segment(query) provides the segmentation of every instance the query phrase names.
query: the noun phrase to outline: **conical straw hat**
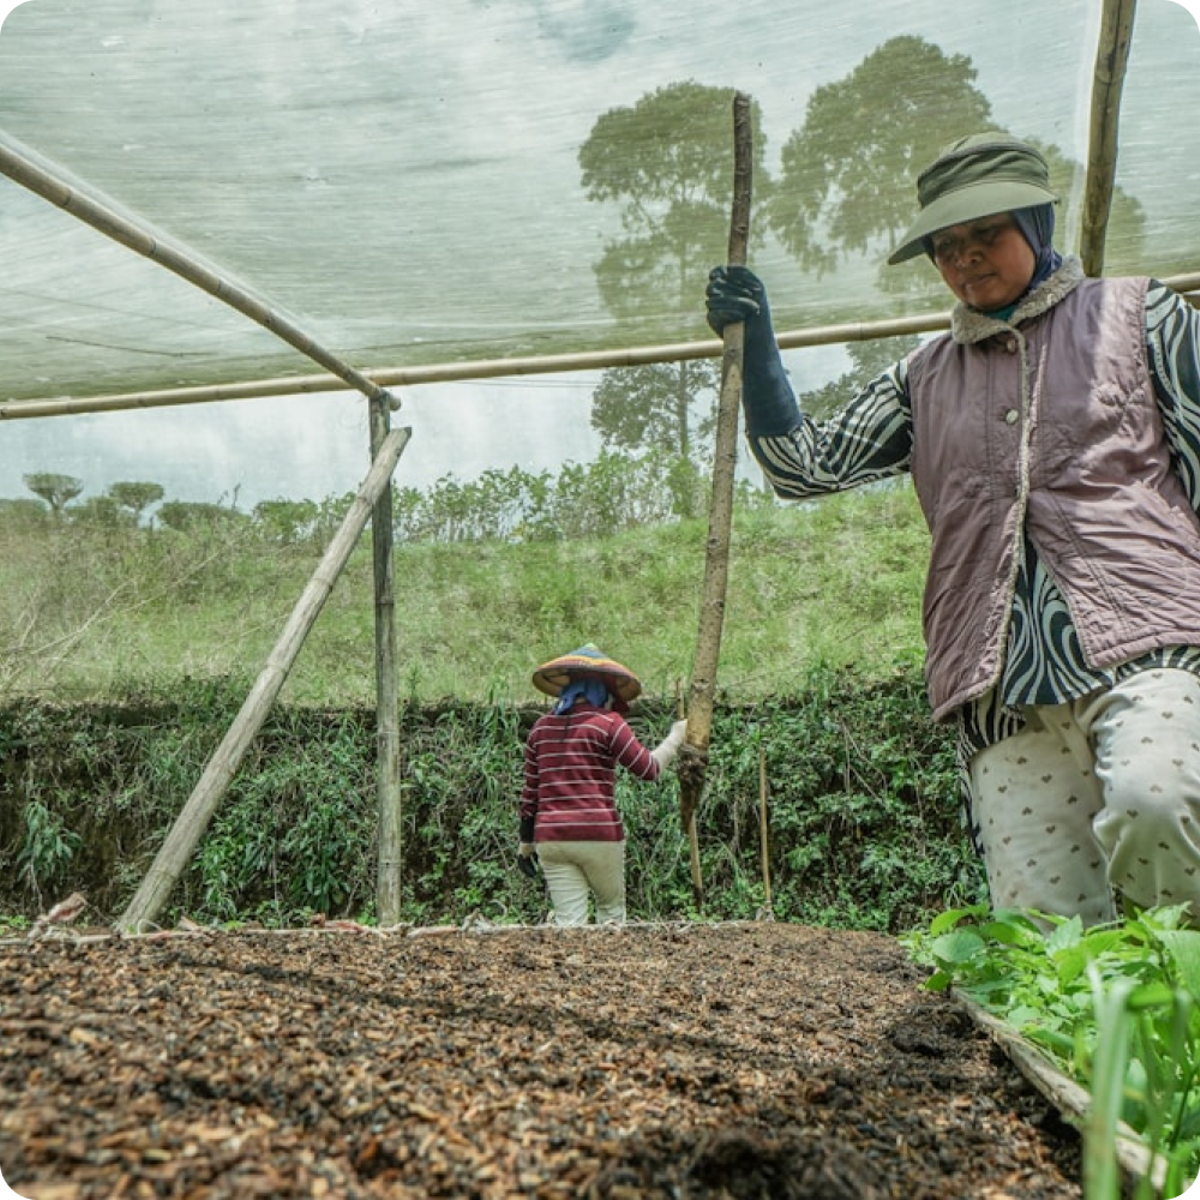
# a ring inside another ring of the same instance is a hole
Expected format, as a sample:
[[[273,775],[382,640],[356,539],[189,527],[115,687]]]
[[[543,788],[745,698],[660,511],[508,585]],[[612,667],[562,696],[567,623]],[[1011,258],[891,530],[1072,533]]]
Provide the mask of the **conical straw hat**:
[[[548,695],[557,696],[571,680],[593,678],[601,680],[618,699],[628,703],[641,693],[641,682],[634,673],[617,661],[608,657],[594,645],[589,643],[571,653],[553,659],[539,667],[532,676],[535,687]]]

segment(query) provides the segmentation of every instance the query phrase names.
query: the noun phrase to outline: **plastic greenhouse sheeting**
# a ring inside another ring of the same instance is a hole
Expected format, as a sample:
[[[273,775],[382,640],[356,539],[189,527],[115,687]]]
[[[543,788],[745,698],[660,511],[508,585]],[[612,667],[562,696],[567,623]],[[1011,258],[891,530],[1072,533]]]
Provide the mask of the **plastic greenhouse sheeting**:
[[[750,94],[761,113],[752,264],[769,280],[779,328],[943,310],[948,299],[927,263],[889,280],[880,267],[890,247],[888,231],[912,205],[912,144],[935,147],[982,119],[1054,150],[1063,193],[1060,245],[1076,246],[1101,8],[1100,0],[958,0],[795,0],[789,4],[703,0],[389,0],[27,0],[9,13],[0,32],[0,135],[284,312],[322,344],[365,371],[709,339],[702,317],[703,273],[722,256],[733,147],[717,137],[694,164],[681,163],[690,126],[611,121],[608,168],[627,163],[629,192],[587,186],[580,152],[597,138],[601,118],[693,84],[716,129],[734,88]],[[75,397],[308,375],[313,363],[243,316],[8,179],[0,178],[0,401]],[[1142,0],[1136,15],[1121,115],[1120,153],[1106,267],[1170,276],[1200,270],[1200,32],[1195,15],[1174,0]],[[771,212],[772,185],[808,181],[820,155],[862,144],[862,162],[817,209]],[[828,103],[831,123],[813,128],[789,174],[782,153],[804,130],[815,96]],[[789,242],[788,225],[808,221],[808,258]],[[696,237],[671,241],[690,214]],[[687,262],[669,257],[686,242]]]

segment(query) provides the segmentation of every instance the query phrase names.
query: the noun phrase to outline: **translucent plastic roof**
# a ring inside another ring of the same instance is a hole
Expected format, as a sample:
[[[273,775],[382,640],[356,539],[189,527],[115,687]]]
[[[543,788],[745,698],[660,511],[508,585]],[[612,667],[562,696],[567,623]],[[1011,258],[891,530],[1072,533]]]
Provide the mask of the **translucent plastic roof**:
[[[1063,198],[1060,245],[1077,243],[1102,3],[1098,0],[839,0],[439,0],[87,0],[25,0],[0,29],[0,138],[50,171],[283,312],[320,344],[365,371],[709,339],[701,317],[703,272],[723,257],[733,150],[728,101],[735,89],[749,93],[760,112],[752,264],[769,278],[780,328],[945,309],[947,297],[926,263],[889,277],[880,270],[895,225],[912,206],[912,161],[984,122],[1036,140],[1053,153]],[[0,183],[0,401],[93,396],[314,374],[320,368],[255,323],[6,177]],[[1200,271],[1200,29],[1192,12],[1173,0],[1140,0],[1121,107],[1120,150],[1106,267],[1168,276]],[[844,167],[824,194],[818,186],[830,162]]]

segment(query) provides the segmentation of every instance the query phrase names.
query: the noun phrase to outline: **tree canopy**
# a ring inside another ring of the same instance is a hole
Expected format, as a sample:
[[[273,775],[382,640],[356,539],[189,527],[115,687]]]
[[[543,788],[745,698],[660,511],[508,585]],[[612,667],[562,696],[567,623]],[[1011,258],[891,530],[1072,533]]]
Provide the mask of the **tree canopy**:
[[[833,269],[839,252],[865,251],[876,238],[894,239],[906,228],[914,208],[916,174],[935,157],[941,147],[958,136],[992,127],[990,102],[973,84],[977,72],[966,55],[946,55],[940,48],[915,36],[900,36],[881,44],[844,78],[817,88],[809,99],[803,124],[789,136],[781,151],[781,180],[767,202],[772,229],[802,268],[822,273]]]
[[[80,495],[83,490],[83,481],[75,477],[60,473],[46,472],[36,472],[23,475],[23,481],[30,491],[44,500],[54,513],[60,513],[67,504]]]
[[[610,240],[594,269],[602,300],[615,316],[651,319],[664,308],[663,300],[687,302],[702,292],[707,268],[725,257],[733,174],[731,113],[734,89],[707,87],[688,81],[665,86],[642,97],[634,106],[611,109],[598,118],[578,154],[582,184],[590,201],[619,203],[625,236]],[[766,187],[763,138],[759,134],[754,143],[755,186],[762,192]],[[761,112],[755,104],[751,116],[756,131],[761,128]]]
[[[843,78],[817,88],[809,99],[804,120],[782,146],[780,179],[765,203],[771,229],[802,269],[822,274],[834,270],[841,255],[873,255],[882,260],[908,226],[916,207],[916,178],[947,144],[967,134],[1001,129],[993,119],[991,102],[975,85],[977,72],[969,56],[946,54],[941,48],[916,36],[898,36],[883,43]],[[1141,247],[1144,218],[1139,202],[1117,187],[1113,197],[1109,236],[1123,248],[1123,259],[1113,264],[1132,266]],[[1069,196],[1080,166],[1054,146],[1029,138],[1047,157],[1052,188],[1061,197]],[[893,293],[910,289],[915,273],[929,269],[921,259],[879,271],[879,285]]]
[[[608,242],[594,268],[601,301],[617,318],[641,321],[646,328],[639,338],[651,337],[656,318],[678,306],[695,308],[699,322],[707,271],[726,257],[733,176],[732,131],[733,89],[708,87],[689,81],[666,86],[642,97],[635,105],[611,110],[600,116],[579,152],[582,182],[590,200],[620,204],[623,235]],[[608,370],[595,394],[591,421],[606,447],[625,450],[662,450],[688,461],[711,431],[711,410],[720,369],[712,362],[695,361]],[[755,186],[766,192],[763,138],[754,140]],[[691,512],[694,491],[682,479],[676,483],[679,512]],[[754,104],[751,117],[756,129],[761,127],[761,113]],[[763,236],[752,228],[752,238],[760,244]]]

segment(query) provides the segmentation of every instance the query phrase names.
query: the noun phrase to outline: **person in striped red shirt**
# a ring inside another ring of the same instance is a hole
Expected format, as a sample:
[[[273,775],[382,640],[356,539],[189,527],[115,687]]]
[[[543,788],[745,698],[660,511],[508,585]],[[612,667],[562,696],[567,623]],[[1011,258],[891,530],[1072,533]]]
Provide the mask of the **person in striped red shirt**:
[[[625,922],[625,830],[614,799],[617,767],[648,783],[657,780],[674,759],[684,738],[687,723],[680,719],[657,747],[648,750],[638,739],[623,715],[642,687],[633,672],[590,644],[544,664],[532,675],[535,687],[556,699],[552,710],[537,720],[525,744],[524,783],[520,801],[520,840],[518,866],[533,877],[540,862],[551,897],[555,925],[586,925],[591,898],[597,923]]]

